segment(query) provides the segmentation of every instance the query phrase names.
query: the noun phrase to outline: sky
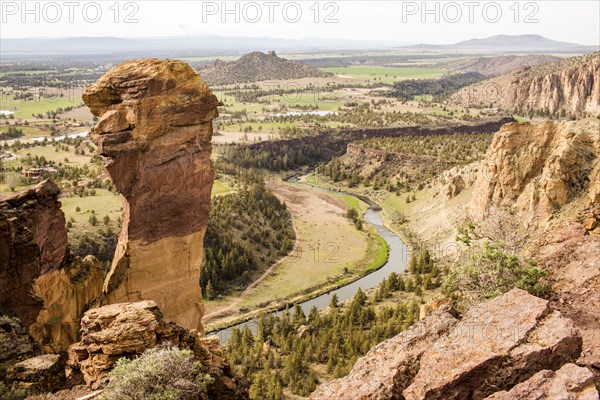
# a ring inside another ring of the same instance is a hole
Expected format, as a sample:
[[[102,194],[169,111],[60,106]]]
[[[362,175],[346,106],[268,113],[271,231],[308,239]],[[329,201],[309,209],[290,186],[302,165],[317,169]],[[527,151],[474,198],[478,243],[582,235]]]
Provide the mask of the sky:
[[[12,1],[0,0],[0,38],[36,37],[65,37],[98,36],[133,37],[198,35],[247,36],[304,39],[317,38],[373,40],[406,43],[448,44],[468,39],[499,35],[537,34],[556,40],[587,45],[600,44],[600,1],[514,1],[402,1],[398,0],[380,1],[318,1],[314,0],[294,1],[149,1]]]

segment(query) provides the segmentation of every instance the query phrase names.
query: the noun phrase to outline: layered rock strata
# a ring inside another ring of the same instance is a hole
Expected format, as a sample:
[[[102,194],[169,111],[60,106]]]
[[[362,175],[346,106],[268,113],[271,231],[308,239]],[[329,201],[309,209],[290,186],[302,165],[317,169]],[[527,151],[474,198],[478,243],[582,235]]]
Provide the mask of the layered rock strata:
[[[450,98],[455,103],[467,106],[489,106],[525,112],[536,110],[548,113],[561,113],[577,114],[590,113],[594,115],[600,113],[600,53],[596,52],[588,55],[561,60],[554,63],[531,67],[524,67],[504,75],[480,82],[462,89]]]

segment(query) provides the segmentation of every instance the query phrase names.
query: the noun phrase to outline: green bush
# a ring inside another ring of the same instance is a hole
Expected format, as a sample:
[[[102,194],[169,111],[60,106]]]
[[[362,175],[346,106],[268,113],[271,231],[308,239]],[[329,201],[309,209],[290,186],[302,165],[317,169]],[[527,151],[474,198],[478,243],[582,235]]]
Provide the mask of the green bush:
[[[123,357],[118,361],[116,367],[109,375],[110,381],[101,397],[101,400],[168,400],[207,399],[207,386],[213,382],[213,378],[204,372],[201,364],[195,360],[191,351],[172,348],[159,347],[145,351],[140,357],[130,360]]]
[[[445,285],[445,290],[450,293],[461,292],[466,301],[477,301],[496,297],[514,288],[519,288],[542,298],[548,294],[549,287],[545,278],[546,272],[539,268],[535,260],[522,260],[515,256],[506,253],[501,245],[486,242],[482,251],[471,258],[470,263],[460,267],[452,274],[448,276]]]

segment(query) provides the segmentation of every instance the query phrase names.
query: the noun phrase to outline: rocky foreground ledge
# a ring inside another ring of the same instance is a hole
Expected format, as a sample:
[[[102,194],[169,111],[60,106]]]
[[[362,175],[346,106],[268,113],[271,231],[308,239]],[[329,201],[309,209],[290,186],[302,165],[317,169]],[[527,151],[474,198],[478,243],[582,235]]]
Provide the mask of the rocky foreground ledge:
[[[410,400],[433,399],[485,399],[489,400],[562,399],[598,400],[592,373],[585,368],[573,364],[581,354],[582,340],[572,322],[550,308],[547,301],[533,296],[520,289],[514,289],[507,294],[474,307],[459,320],[446,311],[440,310],[428,316],[407,331],[376,346],[357,362],[348,376],[321,385],[309,399],[314,400],[366,400],[403,399]]]
[[[246,379],[235,375],[225,357],[225,351],[217,338],[206,338],[196,330],[189,330],[171,322],[166,322],[156,303],[151,300],[133,303],[115,304],[93,309],[86,312],[81,320],[81,340],[69,347],[66,360],[62,355],[48,354],[31,357],[17,363],[7,370],[5,383],[13,390],[24,390],[31,394],[54,391],[62,387],[74,387],[38,399],[75,399],[91,394],[100,394],[109,379],[109,373],[116,367],[118,359],[125,357],[130,359],[140,356],[147,350],[159,346],[191,351],[195,360],[200,362],[213,381],[208,388],[209,399],[232,400],[243,400],[248,398],[248,385]],[[25,331],[16,325],[11,327],[0,323],[0,348],[4,350],[10,344],[16,347],[13,356],[25,357],[34,353],[33,344],[29,341]]]

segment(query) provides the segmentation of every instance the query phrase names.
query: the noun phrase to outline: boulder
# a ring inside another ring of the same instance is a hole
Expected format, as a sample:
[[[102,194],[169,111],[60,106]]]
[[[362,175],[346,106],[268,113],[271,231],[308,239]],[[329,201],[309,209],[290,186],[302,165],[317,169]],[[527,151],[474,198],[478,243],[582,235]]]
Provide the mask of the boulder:
[[[461,175],[456,175],[451,178],[445,190],[445,194],[447,199],[451,199],[459,195],[464,189],[466,185],[464,180]]]
[[[92,387],[100,386],[121,357],[133,357],[141,355],[146,350],[161,345],[191,350],[196,358],[204,365],[215,381],[209,388],[209,394],[213,393],[217,399],[247,399],[247,388],[244,380],[234,375],[226,359],[224,351],[217,338],[205,338],[197,330],[187,330],[173,323],[167,323],[154,300],[134,303],[113,304],[87,311],[81,321],[81,341],[70,346],[68,352],[68,376],[81,373],[85,382]]]
[[[7,380],[11,382],[11,386],[13,390],[22,390],[30,394],[40,393],[53,390],[59,387],[65,379],[64,362],[59,355],[53,354],[47,354],[27,359],[14,365],[7,373]]]
[[[557,371],[547,370],[540,371],[529,379],[515,386],[509,391],[496,392],[484,400],[553,400],[558,399],[581,400],[598,400],[598,392],[595,387],[593,374],[585,368],[570,363],[565,365]]]
[[[580,354],[582,342],[571,321],[562,318],[559,312],[551,311],[546,300],[537,298],[520,289],[514,289],[507,294],[473,307],[454,328],[449,335],[443,337],[424,353],[420,361],[419,371],[410,385],[403,393],[406,400],[429,399],[461,399],[484,398],[498,389],[509,388],[543,369],[556,369],[565,363],[575,361]]]
[[[508,390],[529,379],[539,372],[545,370],[555,371],[577,359],[581,351],[582,341],[571,321],[565,318],[558,312],[550,309],[548,301],[535,297],[520,289],[514,289],[499,297],[482,303],[467,311],[460,321],[442,309],[435,311],[406,331],[378,345],[357,361],[349,375],[320,385],[309,399],[316,400],[334,399],[338,400],[447,399],[483,399],[497,391]]]

